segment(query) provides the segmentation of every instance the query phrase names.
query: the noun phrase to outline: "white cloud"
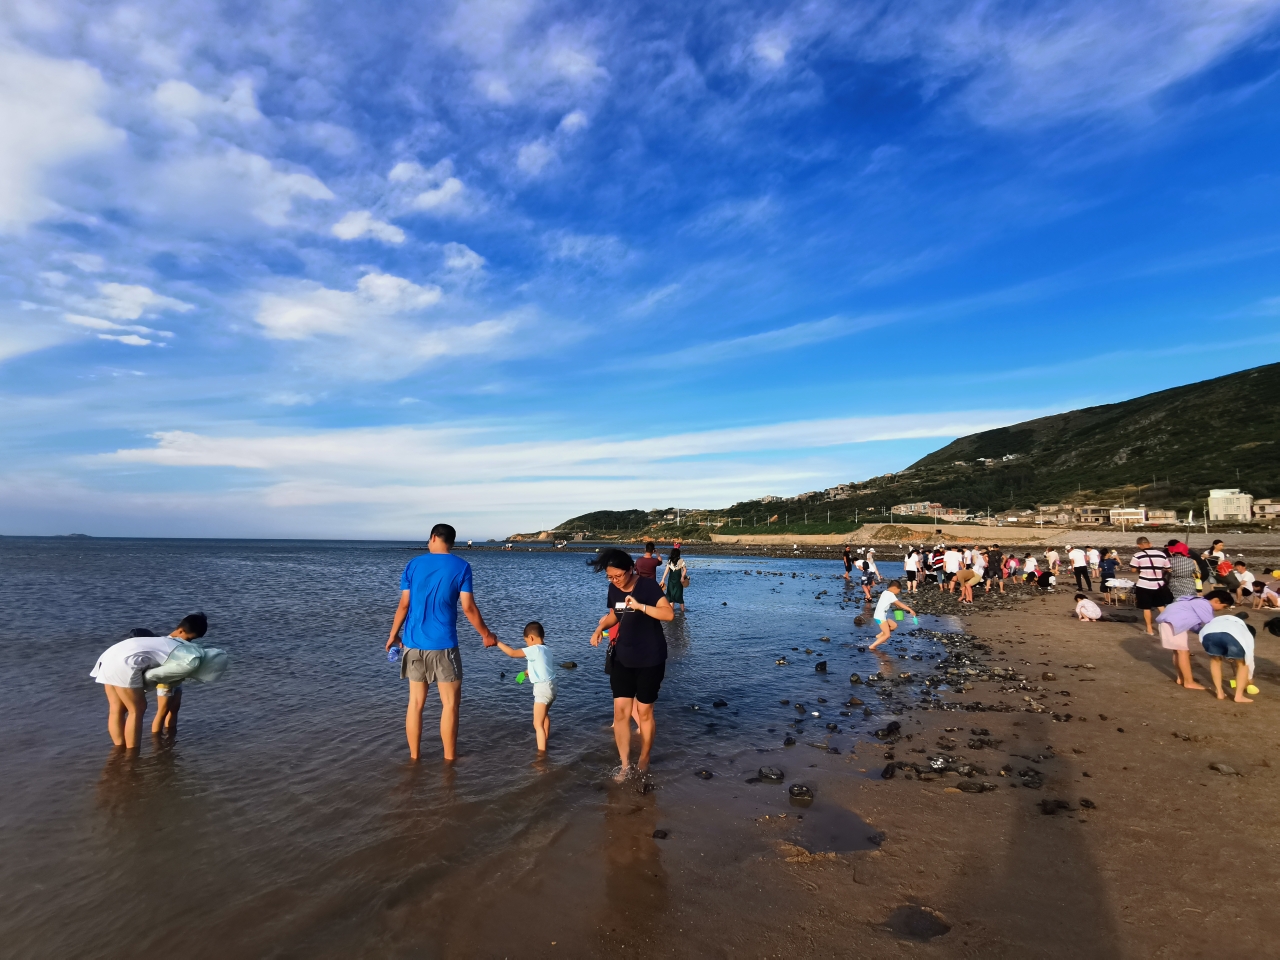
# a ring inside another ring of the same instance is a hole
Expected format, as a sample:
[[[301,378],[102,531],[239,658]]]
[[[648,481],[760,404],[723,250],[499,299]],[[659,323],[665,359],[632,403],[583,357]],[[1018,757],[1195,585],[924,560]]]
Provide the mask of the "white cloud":
[[[791,46],[791,38],[783,31],[776,28],[762,31],[755,36],[752,45],[752,51],[758,58],[770,67],[776,68],[784,64]]]
[[[348,212],[331,228],[331,234],[343,240],[355,240],[367,235],[390,244],[402,244],[406,237],[402,229],[392,224],[376,219],[367,209]]]
[[[184,313],[194,309],[193,305],[174,298],[159,294],[142,285],[130,285],[115,283],[101,283],[99,287],[100,298],[98,302],[101,308],[107,315],[116,319],[135,320],[145,315],[153,315],[161,311],[174,311]]]
[[[12,46],[0,45],[0,232],[15,232],[56,213],[60,206],[46,194],[51,173],[63,162],[113,148],[124,141],[124,133],[98,116],[109,91],[98,70],[82,62],[42,57]]]
[[[639,301],[626,310],[633,315],[645,315],[662,302],[667,300],[679,292],[682,284],[674,283],[650,291]]]
[[[194,119],[206,115],[219,115],[228,117],[240,123],[253,123],[264,119],[258,108],[252,81],[246,75],[234,78],[231,90],[225,98],[204,93],[185,81],[167,80],[159,85],[153,95],[153,102],[161,114],[189,131],[195,131]]]
[[[475,203],[462,181],[454,175],[454,164],[446,157],[428,169],[413,161],[403,161],[396,164],[388,174],[388,181],[399,186],[398,195],[402,198],[400,202],[409,209],[438,216],[465,216],[474,212]]]
[[[803,346],[839,339],[898,319],[898,315],[883,314],[850,318],[835,316],[816,321],[807,321],[784,327],[697,345],[668,353],[649,355],[641,365],[663,368],[726,361],[754,355],[779,352]]]
[[[300,340],[322,335],[357,336],[370,325],[370,320],[377,317],[388,318],[401,314],[421,312],[440,301],[441,289],[433,285],[419,286],[406,279],[386,274],[370,273],[361,278],[354,292],[334,290],[315,284],[304,284],[290,295],[269,294],[263,297],[255,318],[270,339]]]
[[[554,231],[544,238],[545,247],[553,260],[574,261],[599,267],[613,266],[624,260],[628,254],[626,246],[618,237],[611,235],[601,235],[579,234],[566,231]]]
[[[464,244],[458,243],[448,243],[443,246],[444,260],[444,265],[447,270],[458,273],[473,273],[482,270],[486,262],[485,258]]]
[[[190,156],[173,161],[158,170],[150,193],[149,206],[159,216],[236,224],[246,214],[270,227],[283,227],[290,223],[295,202],[300,199],[327,201],[333,199],[333,194],[324,183],[309,173],[282,170],[265,157],[233,146],[219,152]]]
[[[587,115],[581,110],[575,110],[564,115],[558,125],[557,130],[563,133],[570,134],[575,133],[584,129],[590,124]]]
[[[105,258],[97,254],[83,253],[72,253],[64,255],[65,259],[82,271],[88,273],[99,273],[104,271],[106,267]]]
[[[140,347],[151,345],[155,342],[134,334],[120,335],[98,334],[99,339],[117,341],[123,344]],[[157,346],[165,346],[162,344],[154,344]]]
[[[517,166],[520,171],[530,176],[538,176],[551,163],[557,158],[556,151],[543,138],[521,145],[517,153]]]
[[[106,330],[117,330],[156,335],[166,337],[173,337],[172,333],[168,331],[157,331],[142,325],[122,324],[96,317],[81,314],[65,313],[62,318],[67,322],[73,325],[101,331]],[[118,339],[115,337],[104,337],[108,339]]]

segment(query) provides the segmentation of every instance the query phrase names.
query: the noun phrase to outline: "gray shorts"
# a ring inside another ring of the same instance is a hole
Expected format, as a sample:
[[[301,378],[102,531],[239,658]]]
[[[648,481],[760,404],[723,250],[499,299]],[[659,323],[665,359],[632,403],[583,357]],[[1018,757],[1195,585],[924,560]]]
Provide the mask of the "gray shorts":
[[[555,700],[557,696],[557,690],[554,681],[533,684],[533,690],[535,703],[541,703],[550,706]]]
[[[455,647],[442,650],[427,650],[407,647],[402,655],[400,673],[401,677],[412,682],[439,683],[461,682],[462,678],[462,667],[459,649]]]

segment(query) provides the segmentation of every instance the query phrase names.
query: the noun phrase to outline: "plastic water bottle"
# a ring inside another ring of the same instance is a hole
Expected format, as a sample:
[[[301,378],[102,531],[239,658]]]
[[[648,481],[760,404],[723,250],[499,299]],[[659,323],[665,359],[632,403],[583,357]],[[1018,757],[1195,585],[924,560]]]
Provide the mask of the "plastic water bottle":
[[[399,645],[395,645],[387,650],[387,658],[388,662],[398,664],[400,661],[404,648]]]

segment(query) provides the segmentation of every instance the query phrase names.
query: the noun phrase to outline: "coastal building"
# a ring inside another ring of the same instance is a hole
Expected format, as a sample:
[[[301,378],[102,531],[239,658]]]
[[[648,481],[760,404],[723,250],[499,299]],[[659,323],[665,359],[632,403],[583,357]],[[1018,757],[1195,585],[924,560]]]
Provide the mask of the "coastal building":
[[[1177,513],[1175,510],[1160,508],[1151,508],[1147,510],[1147,521],[1154,524],[1173,524],[1177,522]]]
[[[1147,519],[1147,511],[1143,506],[1134,508],[1110,508],[1109,513],[1110,523],[1114,525],[1140,523],[1145,523]]]
[[[1273,520],[1280,519],[1280,501],[1275,500],[1270,498],[1253,500],[1253,513],[1254,519],[1265,520]]]
[[[935,511],[939,511],[943,509],[940,503],[921,502],[913,503],[898,504],[891,507],[892,514],[915,515],[931,515]]]
[[[1252,519],[1253,497],[1237,488],[1210,489],[1208,504],[1209,518],[1210,522],[1221,521],[1246,520]]]
[[[1076,523],[1091,525],[1102,525],[1110,523],[1110,510],[1096,505],[1088,505],[1073,508]]]

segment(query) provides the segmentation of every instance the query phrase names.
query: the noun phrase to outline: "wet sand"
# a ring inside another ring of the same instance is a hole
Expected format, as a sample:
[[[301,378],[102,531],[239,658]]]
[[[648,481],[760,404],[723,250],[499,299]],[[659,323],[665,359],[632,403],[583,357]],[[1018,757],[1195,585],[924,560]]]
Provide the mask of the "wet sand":
[[[942,695],[944,703],[1008,704],[1014,711],[914,710],[897,715],[904,738],[891,745],[864,739],[853,754],[824,754],[801,744],[761,758],[814,786],[819,800],[809,811],[788,806],[781,787],[745,784],[757,761],[753,755],[708,761],[716,776],[705,782],[688,771],[659,772],[654,793],[599,786],[599,801],[554,836],[530,838],[528,850],[505,857],[501,877],[513,900],[502,912],[518,929],[483,924],[493,905],[473,901],[467,884],[426,912],[451,915],[437,942],[440,956],[739,956],[1136,957],[1272,956],[1280,925],[1272,894],[1280,885],[1276,680],[1280,677],[1269,634],[1262,633],[1256,681],[1263,691],[1252,705],[1238,705],[1176,686],[1167,655],[1134,624],[1083,624],[1067,618],[1071,596],[1054,594],[970,615],[968,628],[991,648],[987,663],[1022,672],[1027,690],[1009,681],[978,681]],[[944,752],[983,766],[994,791],[959,793],[954,772],[923,782],[909,768],[884,781],[885,755],[920,764]],[[861,847],[828,853],[829,840],[796,834],[796,816],[816,816],[819,802],[849,814],[834,834]],[[1000,746],[969,749],[972,731],[985,729]],[[1026,769],[1042,773],[1042,787],[1012,786]],[[1042,813],[1043,802],[1064,801],[1068,809]],[[1240,775],[1215,773],[1210,763],[1227,763]],[[865,684],[848,689],[873,704]],[[1046,712],[1027,712],[1029,696]]]

